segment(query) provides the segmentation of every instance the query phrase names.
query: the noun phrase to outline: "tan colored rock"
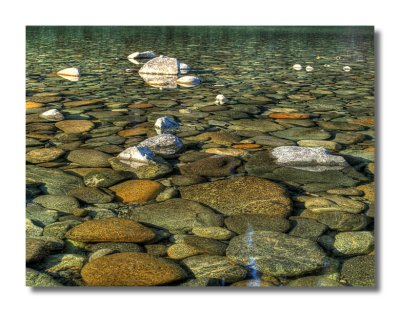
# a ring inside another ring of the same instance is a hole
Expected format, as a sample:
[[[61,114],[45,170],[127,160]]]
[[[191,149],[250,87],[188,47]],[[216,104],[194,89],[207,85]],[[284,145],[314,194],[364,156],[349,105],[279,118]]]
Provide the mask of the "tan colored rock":
[[[26,160],[31,163],[39,163],[48,162],[54,160],[58,158],[64,154],[64,150],[54,147],[50,147],[52,148],[44,148],[36,149],[29,151],[26,155]]]
[[[104,256],[96,259],[86,264],[81,271],[82,278],[87,285],[92,286],[149,286],[164,285],[186,278],[186,272],[178,265],[165,259],[143,253],[131,252],[125,252]]]
[[[152,240],[156,236],[153,231],[137,222],[131,220],[120,218],[109,218],[105,219],[100,219],[92,220],[79,224],[69,231],[66,235],[67,238],[75,241],[95,243],[100,242],[129,242],[138,243]]]
[[[92,105],[100,103],[104,102],[103,101],[102,99],[90,99],[92,100],[87,100],[75,101],[65,102],[64,105],[63,103],[64,107],[78,107]]]
[[[66,133],[70,133],[75,134],[80,133],[87,132],[94,128],[94,123],[90,121],[86,120],[65,120],[55,123],[56,127]]]
[[[145,203],[155,198],[162,191],[163,185],[155,181],[147,180],[129,180],[116,185],[110,188],[124,203],[135,204]]]

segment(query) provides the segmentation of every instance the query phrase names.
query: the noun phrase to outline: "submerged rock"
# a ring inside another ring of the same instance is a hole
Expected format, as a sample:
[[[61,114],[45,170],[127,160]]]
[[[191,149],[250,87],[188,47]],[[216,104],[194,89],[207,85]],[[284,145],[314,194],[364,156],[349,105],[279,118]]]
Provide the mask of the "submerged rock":
[[[144,253],[130,252],[125,252],[104,256],[96,259],[86,264],[83,268],[81,272],[82,277],[85,283],[90,286],[149,286],[164,285],[186,278],[186,273],[180,266],[171,261]]]
[[[162,191],[162,186],[159,182],[148,180],[129,180],[113,186],[110,188],[124,203],[133,204],[137,204],[144,203],[156,198],[158,194]]]
[[[66,235],[67,238],[75,241],[84,242],[123,242],[127,243],[129,242],[138,243],[152,240],[156,236],[153,231],[134,221],[120,218],[108,218],[106,219],[91,220],[80,224],[71,229]]]
[[[228,283],[233,283],[245,279],[247,272],[242,266],[233,263],[226,257],[214,255],[201,255],[188,258],[182,261],[186,266],[193,274],[197,278],[213,278],[223,280]]]
[[[221,226],[223,222],[223,218],[208,208],[196,202],[178,198],[176,199],[172,199],[159,203],[142,206],[131,209],[127,212],[127,217],[136,221],[166,229],[173,233],[178,232],[190,231],[192,228],[202,226]]]
[[[258,270],[265,274],[275,276],[297,276],[313,272],[324,267],[326,256],[318,244],[307,239],[294,237],[286,234],[268,231],[250,231],[245,234],[234,237],[230,242],[226,253],[228,258],[243,265],[250,265],[252,262]]]
[[[357,256],[344,261],[341,271],[341,278],[348,282],[351,286],[375,287],[375,261],[374,256]]]
[[[154,179],[162,177],[170,173],[173,169],[170,164],[160,157],[155,156],[154,160],[148,162],[148,163],[144,162],[127,160],[117,158],[113,158],[109,160],[110,163],[113,169],[119,171],[125,171],[134,173],[135,177],[142,179]]]
[[[179,167],[179,169],[183,175],[187,175],[202,176],[214,177],[227,176],[234,173],[236,168],[242,163],[239,159],[230,156],[218,155],[214,155],[209,157],[201,159],[185,165]]]
[[[248,176],[222,180],[183,187],[180,188],[181,198],[192,200],[205,204],[226,215],[231,215],[247,213],[257,213],[264,214],[268,216],[287,216],[291,210],[291,201],[285,189],[277,184],[267,180]]]
[[[276,159],[276,163],[282,165],[304,170],[312,171],[338,170],[342,169],[348,165],[346,161],[343,157],[339,156],[331,155],[325,148],[319,147],[310,147],[288,146],[283,146],[272,149],[272,154]]]

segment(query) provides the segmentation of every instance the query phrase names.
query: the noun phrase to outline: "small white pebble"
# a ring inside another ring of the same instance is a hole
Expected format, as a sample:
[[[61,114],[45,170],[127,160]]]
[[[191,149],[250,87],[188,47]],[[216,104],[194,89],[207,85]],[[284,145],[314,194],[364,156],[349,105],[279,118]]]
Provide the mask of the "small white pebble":
[[[352,70],[350,66],[344,66],[343,69],[343,71],[348,72],[350,72]]]
[[[293,69],[298,71],[302,69],[302,66],[299,64],[294,64],[293,67]]]
[[[305,70],[308,72],[310,72],[314,70],[315,69],[311,66],[306,66]]]

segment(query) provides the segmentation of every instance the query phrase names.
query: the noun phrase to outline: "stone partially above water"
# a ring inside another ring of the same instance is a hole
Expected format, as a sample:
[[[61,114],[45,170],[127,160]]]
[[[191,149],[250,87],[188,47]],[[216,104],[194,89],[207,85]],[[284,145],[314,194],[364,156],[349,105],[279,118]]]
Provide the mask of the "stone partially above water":
[[[179,127],[179,123],[177,123],[174,119],[167,117],[161,117],[157,119],[155,123],[155,129],[157,133],[157,134],[170,133],[175,133],[176,131]]]
[[[275,276],[297,276],[313,272],[324,267],[326,256],[318,244],[307,239],[295,237],[286,234],[269,231],[255,231],[234,237],[230,242],[226,252],[228,258],[243,265],[250,265],[251,263],[260,271],[265,274]]]
[[[193,76],[183,76],[177,79],[177,84],[183,86],[194,86],[200,84],[201,82],[200,78]]]
[[[133,160],[133,161],[116,158],[111,158],[109,161],[111,165],[114,170],[121,171],[132,172],[137,178],[142,179],[154,179],[162,177],[170,173],[173,169],[171,165],[166,161],[163,158],[155,156],[154,161],[150,161],[147,163]]]
[[[282,216],[287,216],[291,210],[291,201],[285,189],[273,182],[259,178],[246,176],[241,177],[188,186],[180,188],[181,197],[185,199],[193,200],[207,205],[225,215],[231,215],[247,213],[258,213],[273,217]]]
[[[64,117],[62,113],[61,113],[56,109],[50,109],[40,114],[39,116],[44,119],[50,121],[60,121],[64,119]]]
[[[137,147],[146,147],[150,149],[154,153],[163,157],[175,157],[184,147],[184,145],[180,139],[174,135],[170,134],[162,134],[149,138],[140,143]]]
[[[154,159],[154,153],[148,148],[144,146],[140,147],[135,146],[126,149],[120,153],[117,157],[118,158],[122,160],[134,161],[144,163],[148,163]]]
[[[131,54],[128,56],[128,60],[135,59],[149,58],[153,58],[157,56],[153,51],[146,51],[142,52],[135,52]]]
[[[179,61],[175,58],[173,58],[161,55],[161,56],[153,58],[142,66],[139,71],[140,74],[151,74],[172,75],[178,75],[179,73]]]
[[[348,165],[344,158],[340,156],[331,155],[325,148],[319,147],[310,147],[288,146],[281,146],[273,149],[271,153],[276,159],[276,163],[280,165],[293,167],[294,168],[310,171],[339,170],[344,168]]]

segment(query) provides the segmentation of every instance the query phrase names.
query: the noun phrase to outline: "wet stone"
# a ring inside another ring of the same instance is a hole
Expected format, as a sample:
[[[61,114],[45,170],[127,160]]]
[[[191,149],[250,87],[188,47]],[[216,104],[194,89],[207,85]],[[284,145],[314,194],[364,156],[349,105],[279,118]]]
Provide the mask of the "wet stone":
[[[332,136],[331,135],[330,133],[318,128],[307,128],[297,127],[293,127],[288,129],[274,132],[271,134],[277,137],[294,141],[305,140],[323,140],[328,139]]]
[[[30,268],[26,268],[26,286],[31,287],[59,287],[63,286],[62,284],[57,281],[49,275],[48,274],[37,271]]]
[[[271,181],[254,177],[241,177],[188,186],[180,188],[181,198],[192,200],[205,204],[226,215],[231,215],[245,213],[258,213],[265,214],[269,216],[287,216],[291,210],[291,203],[290,199],[287,195],[286,190]]]
[[[226,257],[221,256],[203,255],[191,257],[183,260],[184,264],[194,276],[196,278],[207,278],[222,279],[228,283],[233,283],[245,279],[247,272],[244,268],[239,265],[233,263]]]
[[[290,218],[292,224],[292,228],[288,234],[298,237],[309,239],[315,241],[328,229],[328,226],[319,222],[315,220],[311,219],[295,217]]]
[[[147,225],[155,226],[169,230],[171,233],[178,232],[183,232],[192,230],[192,228],[202,226],[221,226],[223,221],[222,217],[213,212],[212,210],[196,202],[177,198],[178,199],[171,199],[160,203],[147,205],[129,209],[126,215],[129,218]]]
[[[354,231],[363,230],[367,226],[370,221],[369,218],[364,215],[360,214],[355,214],[343,212],[327,212],[325,213],[321,213],[317,214],[317,220],[321,223],[326,224],[330,229],[338,231]]]
[[[36,149],[29,151],[26,155],[26,160],[31,163],[40,163],[47,162],[55,160],[60,157],[64,154],[63,150],[58,148],[52,147],[53,148],[48,148]]]
[[[84,176],[84,182],[86,186],[93,187],[104,187],[106,188],[114,185],[122,181],[133,178],[134,174],[129,172],[123,171],[119,171],[108,169],[106,169],[99,172],[96,172],[90,173]]]
[[[286,234],[268,231],[254,231],[234,237],[230,242],[226,253],[228,258],[243,265],[250,265],[253,261],[258,270],[265,274],[276,276],[296,276],[316,271],[324,267],[325,263],[325,255],[321,248],[316,243],[306,239],[294,237]]]
[[[347,212],[356,214],[362,212],[366,207],[364,203],[358,201],[352,200],[342,196],[338,195],[324,195],[324,197],[314,197],[310,198],[305,201],[305,207],[313,212],[319,213],[324,212],[333,212],[337,211],[342,212]]]
[[[108,161],[108,159],[112,157],[111,155],[104,153],[103,152],[91,149],[79,149],[81,150],[77,150],[71,151],[67,157],[68,160],[74,163],[76,163],[86,167],[109,167],[110,165]]]
[[[86,264],[83,268],[81,274],[85,283],[90,286],[151,286],[168,284],[178,280],[183,280],[186,276],[185,271],[178,265],[168,260],[143,253],[127,252],[122,253],[118,253],[98,258]]]
[[[90,204],[103,203],[110,203],[113,199],[114,197],[110,192],[106,191],[102,191],[101,189],[93,187],[81,187],[72,190],[68,192],[68,195],[72,196],[82,201],[83,202]]]
[[[351,256],[367,254],[373,250],[374,246],[374,237],[372,232],[364,231],[357,232],[343,232],[336,234],[333,245],[333,251],[336,255],[343,256]]]
[[[240,160],[233,157],[220,155],[215,155],[195,161],[189,164],[183,165],[179,167],[180,172],[184,175],[206,176],[211,177],[216,177],[227,176],[234,173],[236,168],[241,164]]]
[[[206,182],[206,180],[204,177],[193,175],[176,175],[171,177],[171,181],[174,185],[179,186],[187,186]]]
[[[224,221],[227,228],[232,231],[239,234],[243,234],[249,231],[257,231],[259,230],[266,231],[285,232],[289,230],[290,226],[290,222],[284,218],[278,217],[268,217],[267,215],[257,214],[237,214],[239,215],[228,216]]]
[[[71,229],[66,235],[67,238],[73,240],[83,242],[123,242],[127,243],[130,242],[137,243],[152,240],[155,236],[154,232],[140,224],[134,221],[120,218],[109,218],[107,219],[91,220],[80,224]]]
[[[77,199],[71,196],[61,195],[43,195],[37,197],[33,199],[33,202],[41,205],[46,208],[63,212],[68,213],[72,213],[74,209],[78,208],[80,207],[79,203]]]
[[[344,261],[341,272],[341,278],[348,282],[351,286],[371,287],[375,287],[375,261],[374,256],[357,256]]]

